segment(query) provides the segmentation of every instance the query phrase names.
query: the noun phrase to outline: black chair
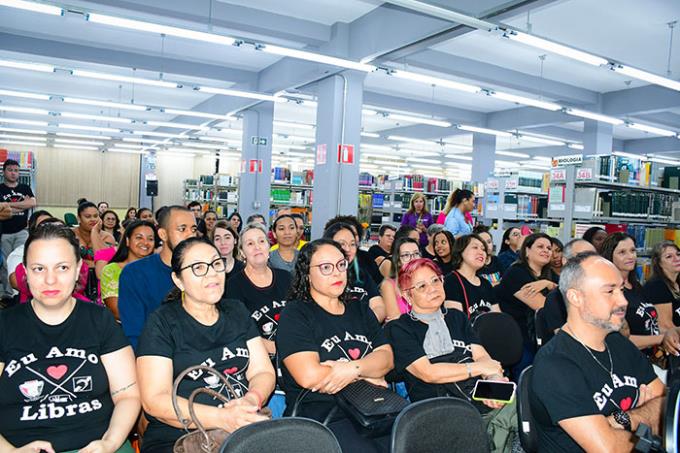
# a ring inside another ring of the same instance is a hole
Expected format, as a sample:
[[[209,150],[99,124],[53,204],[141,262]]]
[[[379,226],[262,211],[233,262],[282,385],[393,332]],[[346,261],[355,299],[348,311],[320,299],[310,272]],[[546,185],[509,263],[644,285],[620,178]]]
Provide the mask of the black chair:
[[[539,308],[535,313],[535,317],[534,322],[535,326],[536,342],[537,346],[539,347],[545,344],[551,337],[548,333],[547,328],[545,321],[545,317],[543,308]]]
[[[666,405],[664,417],[665,440],[665,448],[667,453],[679,453],[678,434],[680,419],[680,383],[673,384],[667,394]]]
[[[520,376],[517,391],[517,403],[518,431],[521,445],[526,453],[535,453],[538,449],[538,436],[536,430],[536,424],[531,410],[529,397],[530,393],[531,382],[533,374],[533,367],[529,366],[523,370]]]
[[[455,398],[442,397],[424,400],[411,404],[400,413],[393,425],[391,439],[391,453],[438,453],[446,451],[484,453],[489,452],[489,440],[482,417],[476,408],[466,401]]]
[[[671,388],[676,382],[680,382],[680,357],[670,354],[667,356],[668,360],[667,387]]]
[[[472,327],[478,336],[481,344],[493,359],[499,361],[506,369],[518,363],[522,357],[523,347],[523,340],[520,328],[515,320],[509,314],[500,312],[491,312],[478,316],[475,320]]]
[[[220,453],[252,453],[256,452],[279,453],[316,453],[320,452],[337,453],[342,453],[339,443],[330,429],[315,420],[295,417],[276,419],[256,423],[240,428],[230,435],[220,448]]]

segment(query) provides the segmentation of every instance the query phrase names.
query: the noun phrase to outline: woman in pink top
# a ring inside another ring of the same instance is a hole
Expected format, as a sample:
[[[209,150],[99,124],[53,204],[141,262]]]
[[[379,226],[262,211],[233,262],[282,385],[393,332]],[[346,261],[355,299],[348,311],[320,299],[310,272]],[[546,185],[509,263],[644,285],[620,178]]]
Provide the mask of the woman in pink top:
[[[386,321],[388,321],[399,318],[401,315],[410,311],[410,306],[406,299],[402,295],[397,283],[397,276],[402,267],[412,260],[417,259],[421,257],[418,241],[408,237],[401,237],[394,242],[392,247],[391,268],[389,277],[384,279],[380,286],[380,291],[385,304],[386,312]]]

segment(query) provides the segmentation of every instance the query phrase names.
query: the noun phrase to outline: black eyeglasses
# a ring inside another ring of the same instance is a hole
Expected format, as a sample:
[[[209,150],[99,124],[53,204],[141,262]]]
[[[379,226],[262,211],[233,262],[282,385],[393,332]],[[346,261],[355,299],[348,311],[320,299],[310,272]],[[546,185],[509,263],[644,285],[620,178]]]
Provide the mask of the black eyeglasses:
[[[417,251],[416,252],[399,254],[399,256],[404,263],[410,262],[412,260],[416,259],[421,258],[421,253]]]
[[[327,276],[332,274],[335,268],[341,273],[346,271],[349,263],[346,259],[342,259],[335,264],[329,263],[324,263],[316,265],[310,265],[310,267],[318,267],[322,275]]]
[[[190,265],[184,267],[180,269],[180,272],[189,268],[191,268],[193,274],[197,277],[201,277],[206,276],[211,266],[217,273],[222,273],[226,271],[225,258],[219,258],[210,263],[200,262],[194,263]]]

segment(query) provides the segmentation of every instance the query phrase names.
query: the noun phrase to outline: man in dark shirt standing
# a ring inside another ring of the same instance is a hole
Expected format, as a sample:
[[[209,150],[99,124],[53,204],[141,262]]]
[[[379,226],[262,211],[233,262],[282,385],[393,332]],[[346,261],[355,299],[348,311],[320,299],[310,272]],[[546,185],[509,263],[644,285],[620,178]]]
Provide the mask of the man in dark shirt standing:
[[[0,270],[0,282],[3,297],[12,297],[12,290],[8,283],[6,259],[14,249],[24,244],[28,236],[27,223],[30,210],[36,206],[36,199],[29,185],[19,183],[19,162],[8,158],[3,165],[3,172],[4,180],[0,187],[0,202],[8,204],[13,216],[0,222],[2,236],[0,241],[2,253],[4,258]]]
[[[567,322],[552,340],[540,349],[536,357],[529,392],[529,398],[539,437],[539,452],[614,451],[631,451],[636,443],[633,434],[641,423],[651,427],[655,434],[659,434],[663,402],[664,385],[655,374],[649,361],[630,341],[619,333],[625,319],[627,301],[623,294],[624,282],[618,269],[610,262],[593,252],[586,252],[576,256],[563,267],[559,287],[567,304]]]

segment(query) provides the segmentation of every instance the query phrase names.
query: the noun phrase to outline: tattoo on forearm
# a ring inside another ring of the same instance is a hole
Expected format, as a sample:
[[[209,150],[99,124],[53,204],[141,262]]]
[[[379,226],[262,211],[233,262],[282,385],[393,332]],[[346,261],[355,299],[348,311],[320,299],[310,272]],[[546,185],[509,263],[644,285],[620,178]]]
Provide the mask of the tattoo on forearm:
[[[113,392],[111,392],[111,397],[112,397],[136,385],[136,381],[132,383],[127,385]]]

